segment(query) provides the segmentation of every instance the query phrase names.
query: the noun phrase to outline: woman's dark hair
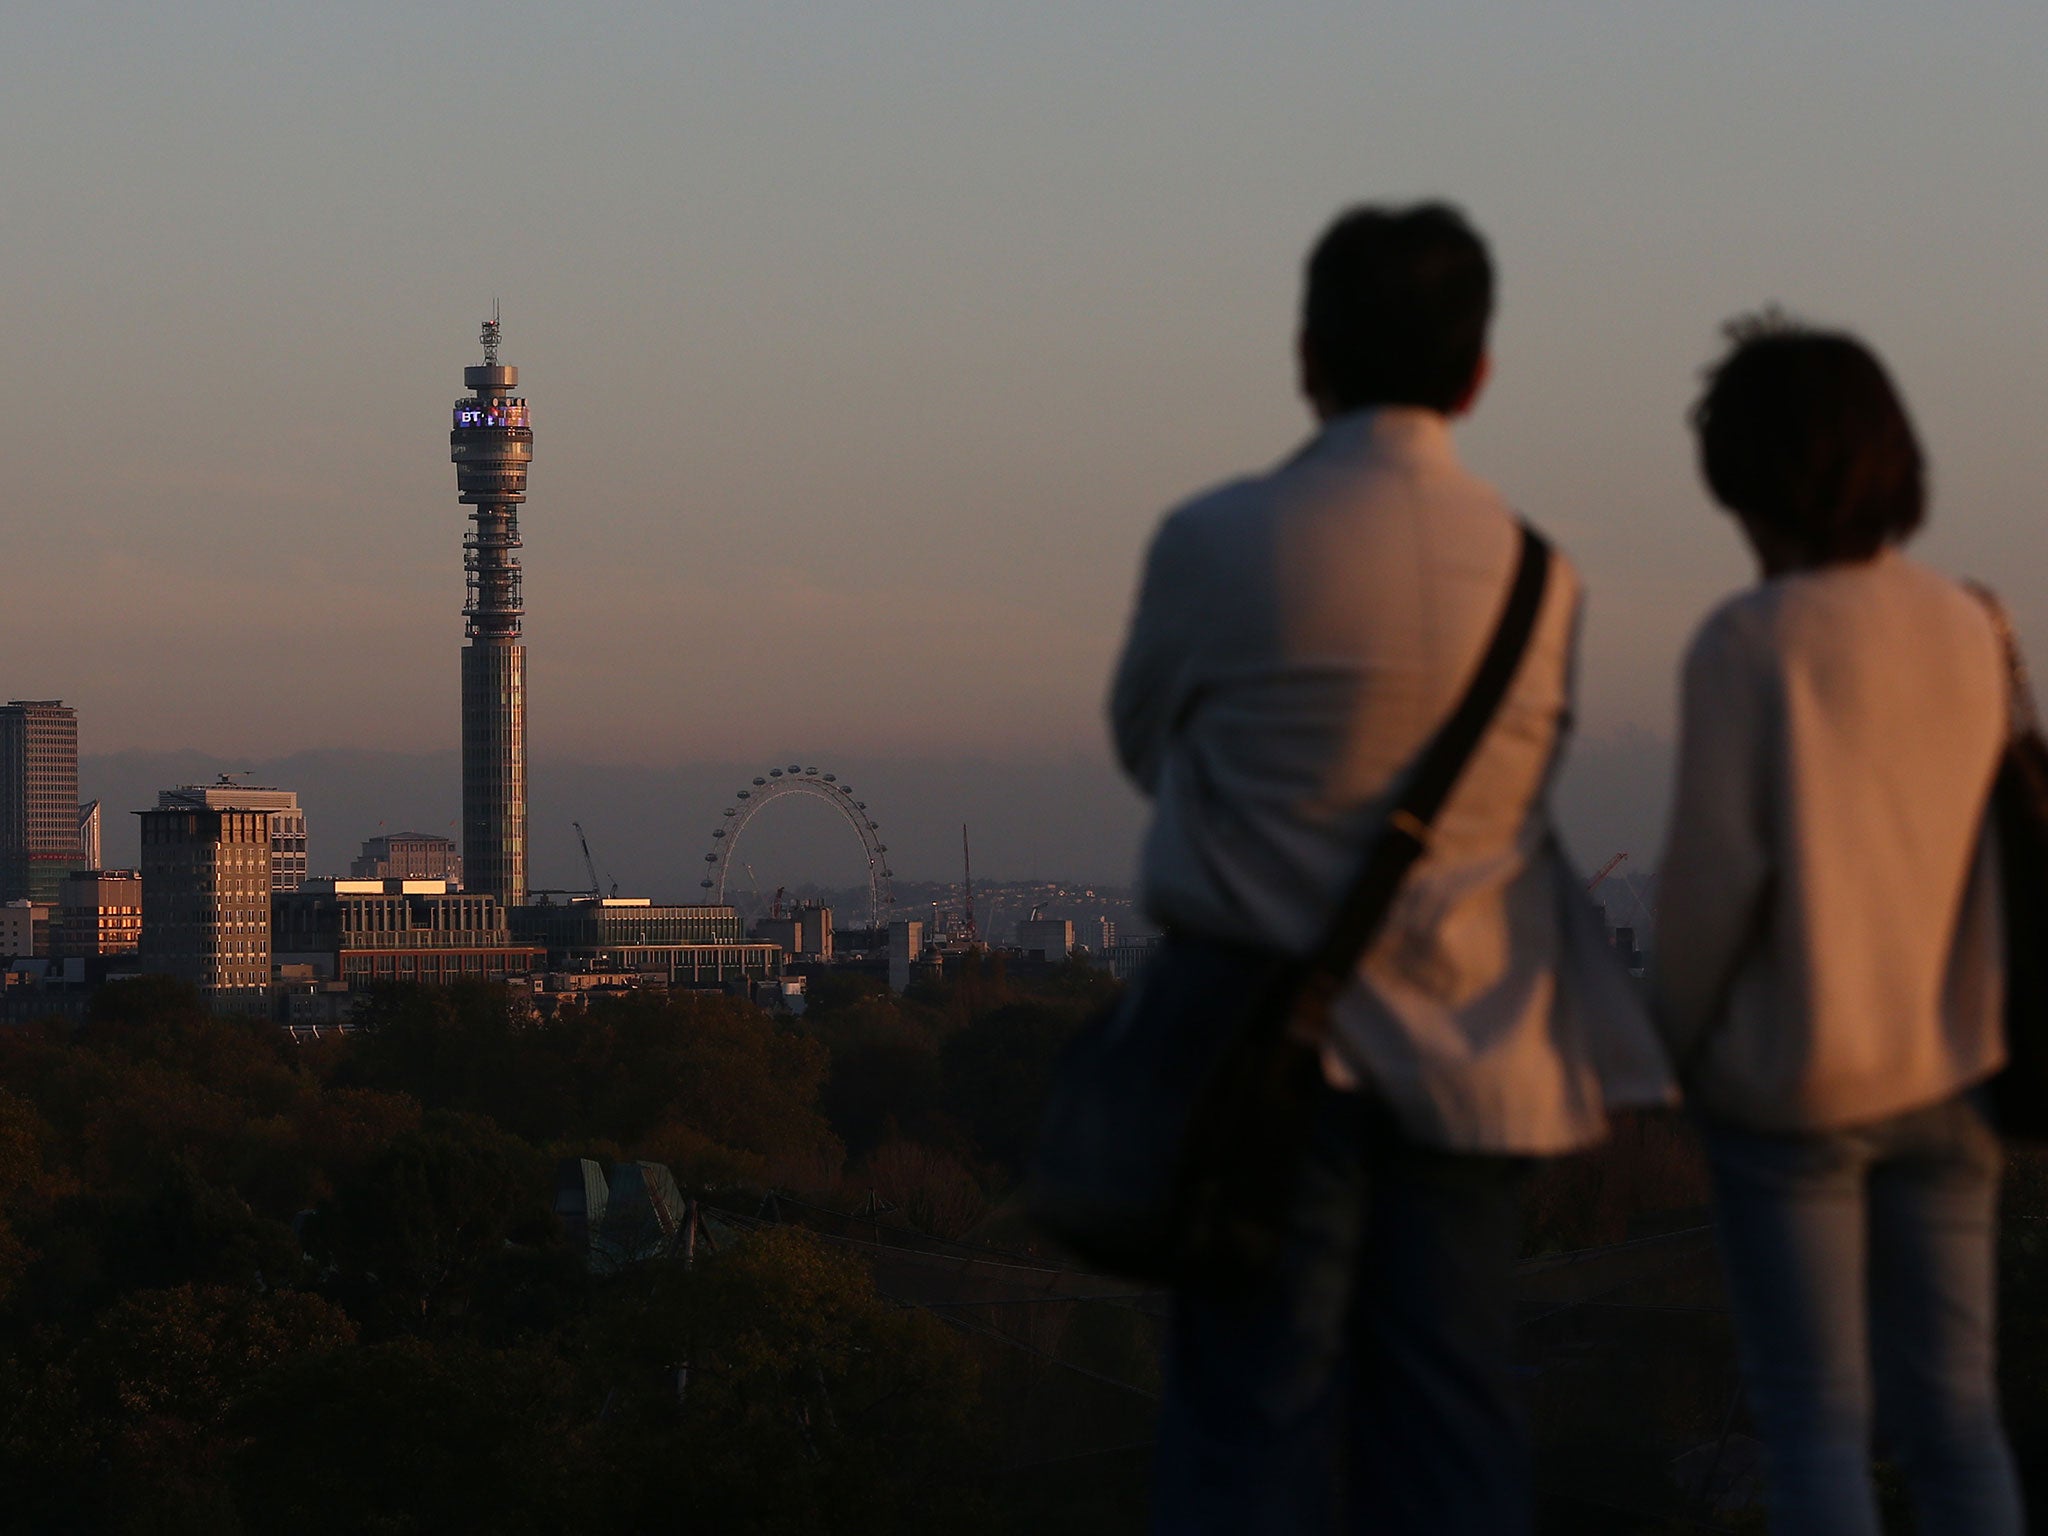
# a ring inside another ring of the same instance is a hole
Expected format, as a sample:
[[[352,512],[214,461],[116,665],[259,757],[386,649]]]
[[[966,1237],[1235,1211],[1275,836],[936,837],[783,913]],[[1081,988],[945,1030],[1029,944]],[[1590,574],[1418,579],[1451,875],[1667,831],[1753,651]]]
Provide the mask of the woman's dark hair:
[[[1485,243],[1457,209],[1440,202],[1405,207],[1363,206],[1345,213],[1323,234],[1308,258],[1303,305],[1303,339],[1332,403],[1344,410],[1402,403],[1448,412],[1468,393],[1484,348],[1493,302],[1493,271]]]
[[[1718,502],[1786,542],[1812,564],[1862,560],[1909,537],[1923,520],[1925,499],[1923,457],[1903,405],[1878,359],[1854,336],[1807,329],[1771,312],[1730,323],[1731,351],[1707,372],[1707,388],[1691,412],[1706,480]]]

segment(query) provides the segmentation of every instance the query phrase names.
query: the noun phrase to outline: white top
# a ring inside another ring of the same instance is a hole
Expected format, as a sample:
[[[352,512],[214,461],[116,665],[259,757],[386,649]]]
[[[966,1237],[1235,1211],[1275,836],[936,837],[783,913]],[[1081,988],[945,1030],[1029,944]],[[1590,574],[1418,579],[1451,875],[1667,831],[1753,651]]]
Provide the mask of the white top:
[[[2006,680],[1998,639],[1982,603],[1953,583],[1892,551],[1869,561],[1777,577],[1727,601],[1705,621],[1685,661],[1678,781],[1660,884],[1655,989],[1660,1025],[1695,1097],[1711,1112],[1770,1130],[1824,1130],[1939,1102],[2003,1062],[2001,941],[1994,855],[1984,813],[2007,731]]]
[[[1387,408],[1338,418],[1283,466],[1203,495],[1166,518],[1151,549],[1109,709],[1122,762],[1156,806],[1143,854],[1144,901],[1155,920],[1196,932],[1303,954],[1320,938],[1404,772],[1454,707],[1499,619],[1519,550],[1519,528],[1498,494],[1459,465],[1445,419],[1429,410]],[[1647,1019],[1553,838],[1544,796],[1566,724],[1580,582],[1560,555],[1528,652],[1497,718],[1439,818],[1433,845],[1412,873],[1335,1018],[1344,1061],[1383,1095],[1416,1138],[1455,1149],[1525,1153],[1568,1151],[1601,1135],[1607,1104],[1663,1101],[1669,1080]]]

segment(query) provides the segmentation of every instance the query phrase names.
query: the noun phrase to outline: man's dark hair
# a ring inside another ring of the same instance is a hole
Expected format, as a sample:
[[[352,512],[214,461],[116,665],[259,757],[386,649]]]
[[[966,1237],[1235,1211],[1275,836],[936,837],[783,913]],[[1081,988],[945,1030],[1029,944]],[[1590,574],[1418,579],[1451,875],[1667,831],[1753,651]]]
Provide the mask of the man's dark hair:
[[[1377,405],[1407,404],[1446,412],[1457,406],[1469,390],[1483,354],[1493,302],[1494,273],[1484,241],[1456,208],[1435,201],[1404,208],[1365,205],[1342,214],[1320,239],[1307,260],[1302,339],[1316,370],[1317,385],[1331,406],[1346,411]]]
[[[1692,410],[1704,476],[1719,503],[1778,536],[1815,564],[1867,559],[1889,544],[1902,543],[1922,522],[1925,502],[1923,458],[1903,405],[1876,355],[1851,335],[1808,329],[1771,312],[1730,323],[1731,350],[1707,372],[1707,388]]]

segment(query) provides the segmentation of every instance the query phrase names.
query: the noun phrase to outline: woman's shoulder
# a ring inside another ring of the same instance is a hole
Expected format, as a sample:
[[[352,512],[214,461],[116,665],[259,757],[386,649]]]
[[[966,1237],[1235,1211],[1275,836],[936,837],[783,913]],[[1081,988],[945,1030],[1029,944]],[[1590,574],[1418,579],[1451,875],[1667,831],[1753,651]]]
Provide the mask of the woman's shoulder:
[[[1709,650],[1762,646],[1772,651],[1853,645],[1860,649],[1883,640],[1910,645],[1942,630],[1973,639],[1991,632],[1990,618],[1983,600],[1962,583],[1893,549],[1867,560],[1772,577],[1726,598],[1706,616],[1694,638],[1694,647]]]
[[[1770,584],[1782,588],[1778,624],[1808,647],[1853,643],[1858,647],[1957,645],[1973,651],[1991,642],[1995,631],[1985,602],[1959,581],[1892,548],[1865,562],[1828,568]]]

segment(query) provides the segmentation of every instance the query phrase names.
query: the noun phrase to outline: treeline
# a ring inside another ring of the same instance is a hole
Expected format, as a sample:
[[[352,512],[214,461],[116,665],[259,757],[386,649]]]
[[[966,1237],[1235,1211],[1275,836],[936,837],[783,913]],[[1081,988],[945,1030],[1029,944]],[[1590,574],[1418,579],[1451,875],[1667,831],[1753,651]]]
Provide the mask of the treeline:
[[[0,1529],[45,1532],[625,1531],[682,1527],[725,1532],[1001,1531],[1009,1504],[994,1480],[982,1358],[933,1316],[887,1304],[861,1264],[788,1227],[595,1280],[551,1213],[554,1161],[564,1156],[663,1161],[700,1198],[740,1209],[775,1188],[949,1235],[966,1234],[1002,1206],[1051,1055],[1110,984],[1076,967],[1027,984],[975,968],[903,999],[854,978],[825,978],[808,1019],[782,1022],[725,997],[633,995],[542,1023],[491,986],[397,990],[378,996],[362,1033],[298,1047],[274,1027],[210,1017],[193,994],[155,978],[105,988],[86,1023],[0,1030],[0,1488]]]
[[[596,1279],[552,1212],[553,1170],[560,1157],[660,1161],[706,1206],[745,1218],[772,1192],[959,1242],[1028,1247],[1012,1195],[1057,1050],[1115,984],[1079,965],[1014,973],[970,963],[900,998],[857,974],[818,976],[807,1016],[780,1020],[730,998],[639,994],[540,1022],[500,988],[398,989],[376,996],[360,1033],[301,1046],[273,1027],[210,1017],[193,994],[155,978],[105,988],[87,1022],[0,1029],[0,1532],[622,1532],[677,1528],[736,1533],[1023,1532],[1056,1518],[1069,1536],[1137,1528],[1143,1414],[1100,1442],[1123,1453],[1087,1466],[1015,1472],[1020,1404],[1081,1421],[1047,1391],[1080,1378],[931,1313],[892,1304],[850,1252],[784,1225]],[[1528,1188],[1531,1253],[1619,1241],[1703,1219],[1704,1185],[1693,1139],[1674,1117],[1627,1121],[1602,1152],[1539,1169]],[[2020,1152],[2009,1182],[2003,1264],[2008,1411],[2023,1447],[2048,1445],[2048,1164]],[[1094,1371],[1141,1383],[1150,1341],[1139,1312],[1102,1306],[1073,1314]]]

